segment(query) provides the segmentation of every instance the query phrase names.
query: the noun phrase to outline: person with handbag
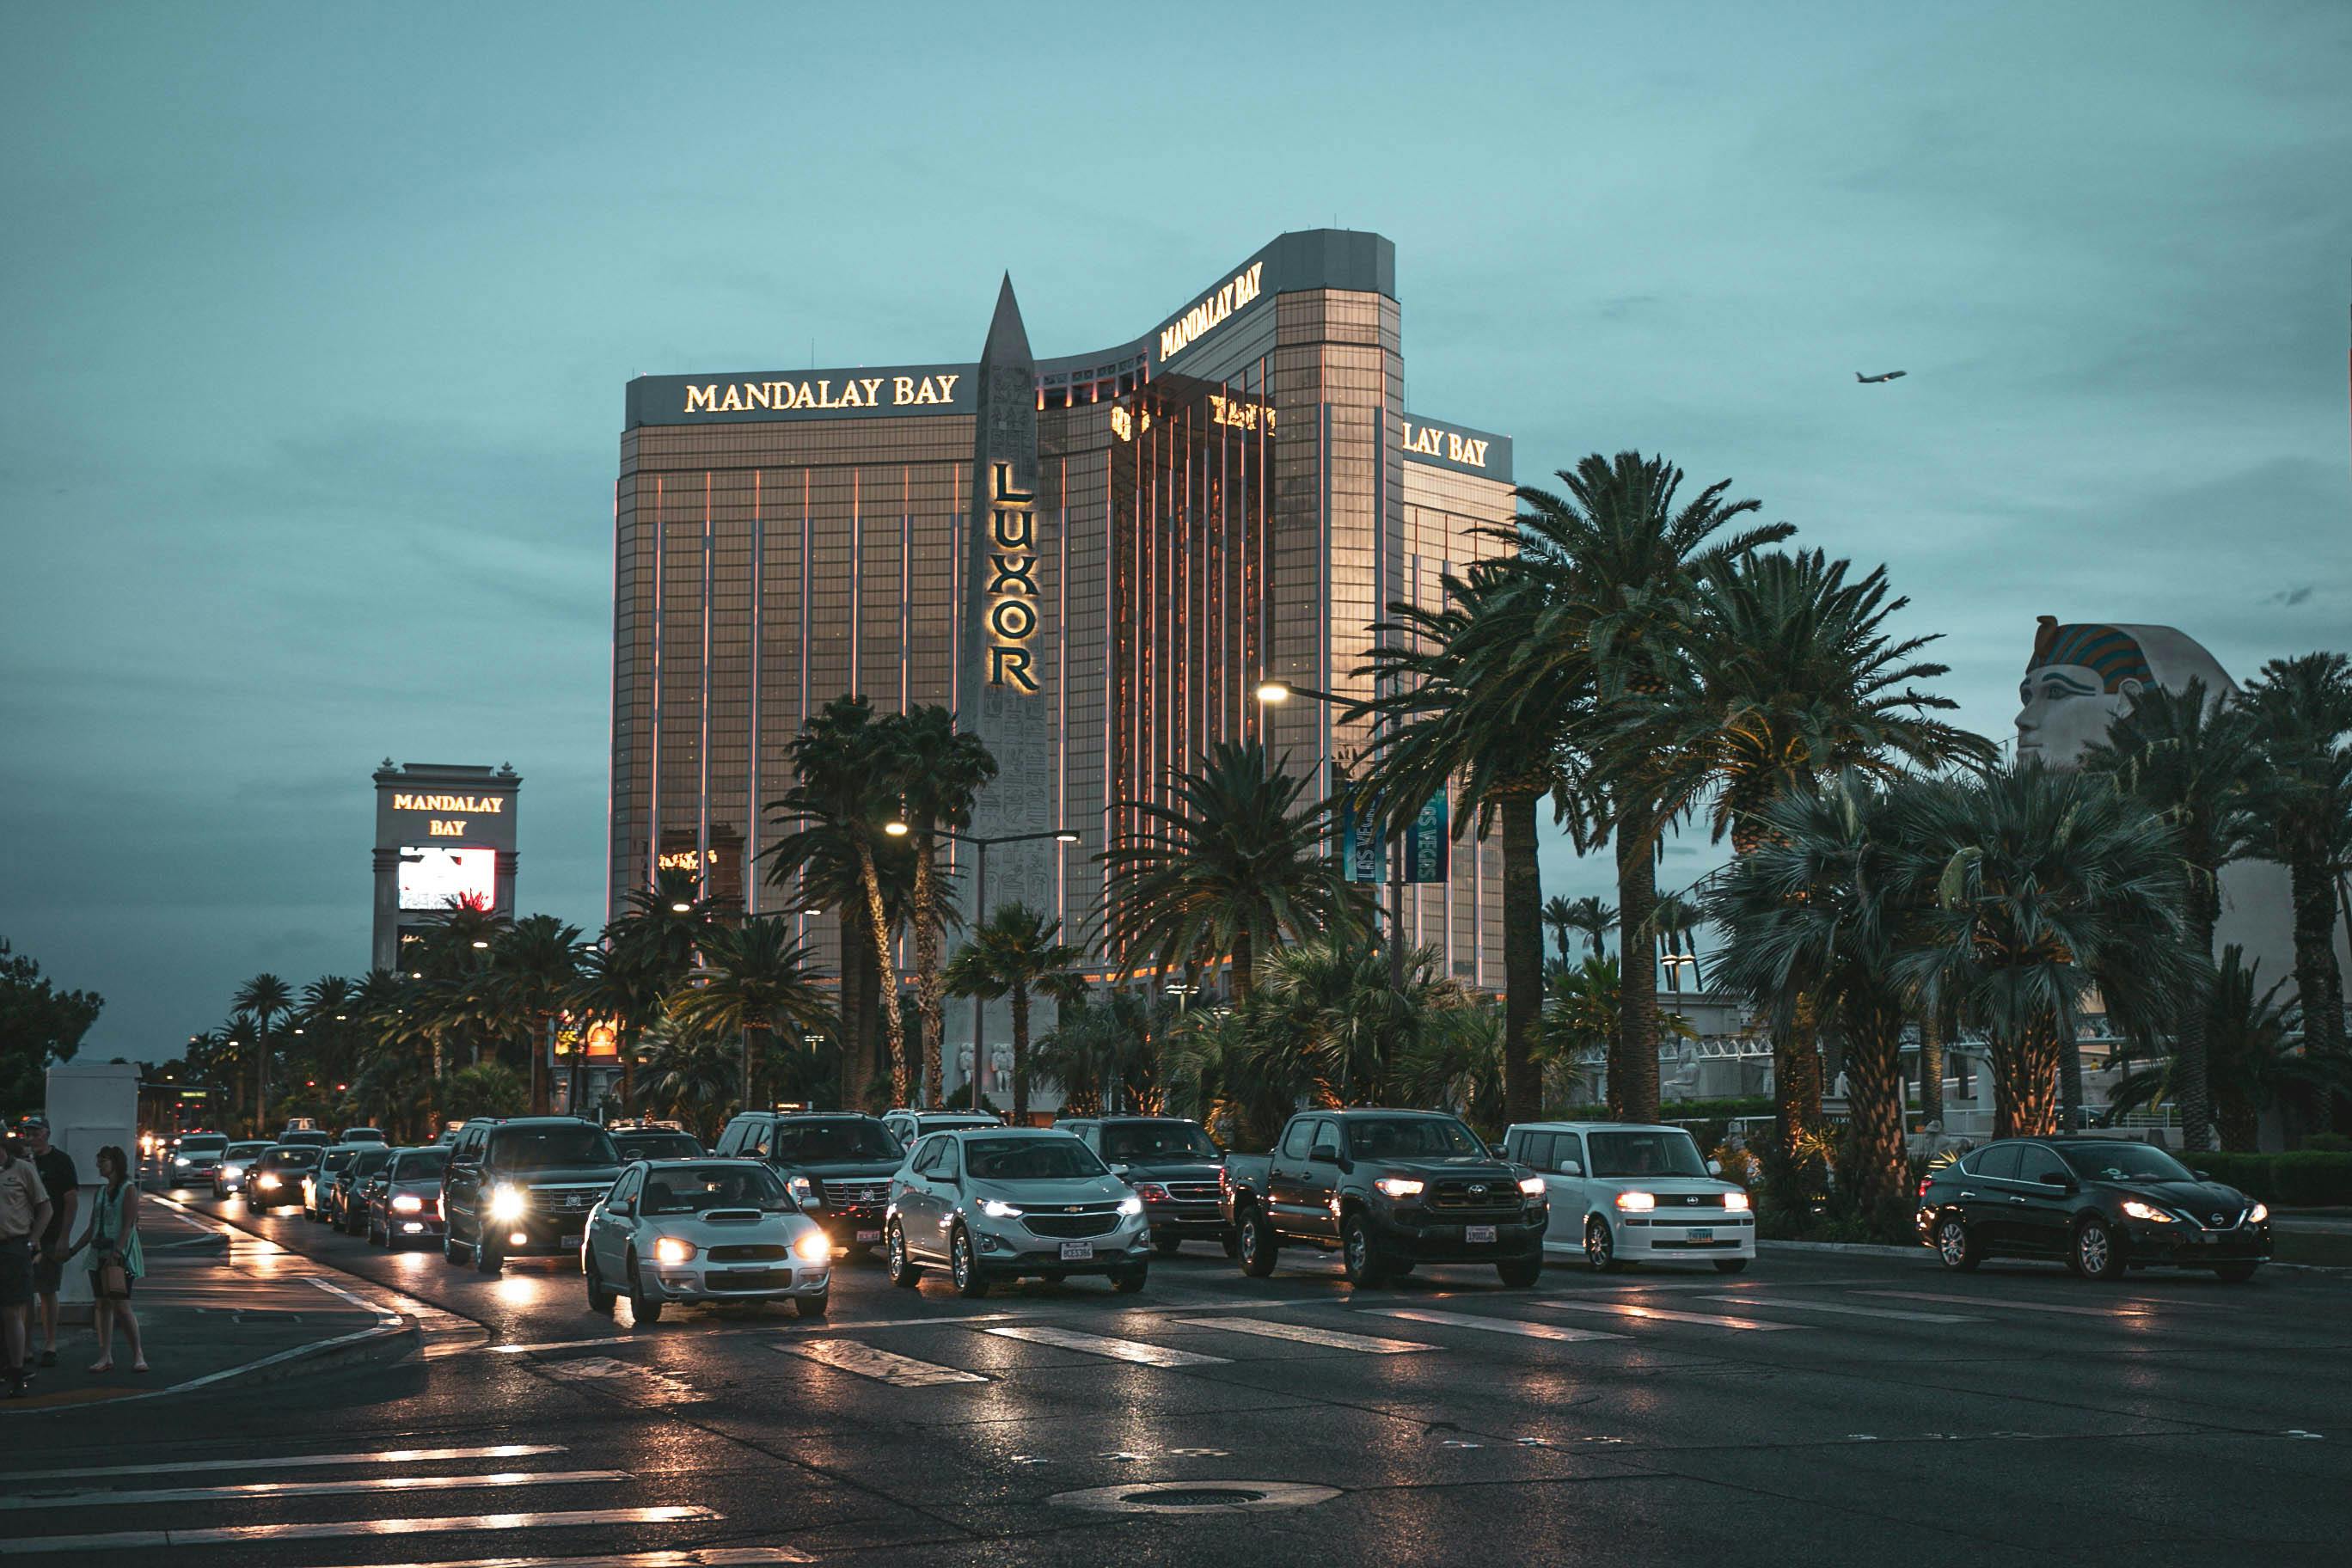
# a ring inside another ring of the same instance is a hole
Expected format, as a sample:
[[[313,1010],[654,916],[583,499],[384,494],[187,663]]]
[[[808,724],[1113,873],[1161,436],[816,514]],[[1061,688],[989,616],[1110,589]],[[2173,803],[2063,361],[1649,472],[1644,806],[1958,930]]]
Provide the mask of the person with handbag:
[[[131,1304],[131,1283],[143,1275],[143,1258],[138,1228],[140,1195],[137,1186],[129,1180],[129,1164],[122,1148],[110,1144],[99,1150],[95,1162],[101,1184],[94,1203],[89,1226],[73,1250],[91,1249],[90,1269],[100,1359],[88,1369],[95,1373],[112,1370],[112,1336],[117,1322],[121,1325],[131,1354],[133,1373],[147,1373],[137,1319]]]

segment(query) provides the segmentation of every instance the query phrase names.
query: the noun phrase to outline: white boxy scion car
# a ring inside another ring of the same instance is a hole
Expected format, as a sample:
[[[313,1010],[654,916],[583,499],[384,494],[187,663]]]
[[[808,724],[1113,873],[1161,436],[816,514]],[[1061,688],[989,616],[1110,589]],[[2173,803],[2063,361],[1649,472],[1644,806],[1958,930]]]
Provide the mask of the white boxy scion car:
[[[993,1127],[929,1134],[892,1179],[886,1241],[891,1279],[899,1286],[914,1286],[924,1264],[945,1264],[960,1294],[982,1297],[992,1280],[1030,1276],[1057,1280],[1074,1274],[1104,1274],[1122,1294],[1140,1290],[1147,1281],[1150,1244],[1143,1201],[1075,1134],[1056,1130]]]
[[[803,1318],[823,1317],[828,1308],[832,1243],[819,1225],[803,1214],[776,1173],[754,1161],[701,1159],[634,1163],[590,1213],[582,1244],[582,1266],[592,1310],[610,1311],[617,1294],[628,1296],[637,1322],[653,1322],[667,1303],[792,1300]]]
[[[1756,1257],[1755,1232],[1748,1194],[1738,1184],[1719,1179],[1717,1163],[1705,1159],[1689,1133],[1679,1127],[1605,1122],[1547,1122],[1514,1125],[1506,1131],[1506,1157],[1541,1173],[1550,1206],[1543,1248],[1549,1257],[1582,1255],[1595,1271],[1612,1271],[1621,1262],[1711,1261],[1719,1272],[1739,1272]]]

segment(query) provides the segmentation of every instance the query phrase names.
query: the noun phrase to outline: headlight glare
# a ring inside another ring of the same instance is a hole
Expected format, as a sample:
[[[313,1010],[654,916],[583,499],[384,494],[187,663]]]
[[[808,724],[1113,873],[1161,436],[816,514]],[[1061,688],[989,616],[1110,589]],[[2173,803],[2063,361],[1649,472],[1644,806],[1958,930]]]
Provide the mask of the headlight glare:
[[[1141,1196],[1131,1196],[1120,1201],[1118,1205],[1118,1213],[1124,1215],[1131,1216],[1139,1215],[1143,1212],[1144,1203]]]
[[[1545,1185],[1542,1178],[1538,1176],[1529,1176],[1519,1179],[1518,1187],[1522,1194],[1530,1196],[1542,1196],[1545,1191]]]
[[[1748,1194],[1744,1192],[1728,1192],[1724,1194],[1724,1208],[1732,1211],[1748,1211],[1751,1205]]]
[[[2245,1223],[2257,1224],[2266,1221],[2270,1215],[2266,1204],[2256,1202],[2247,1215]]]
[[[1417,1195],[1424,1192],[1425,1183],[1420,1179],[1399,1177],[1382,1177],[1375,1180],[1374,1186],[1386,1196],[1396,1198]]]
[[[2121,1205],[2123,1213],[2128,1217],[2146,1222],[2159,1223],[2173,1223],[2173,1216],[2160,1209],[2137,1199],[2127,1199]]]
[[[279,1177],[273,1173],[264,1173],[257,1178],[257,1184],[264,1189],[277,1189],[282,1184]]]
[[[522,1219],[528,1211],[527,1193],[518,1187],[501,1184],[492,1189],[488,1212],[493,1219],[501,1223],[511,1223]]]
[[[173,1163],[175,1167],[185,1167],[192,1163],[191,1160],[184,1156],[174,1157]]]
[[[792,1245],[792,1252],[796,1258],[806,1264],[822,1264],[829,1262],[832,1253],[830,1239],[824,1232],[814,1230],[798,1237]]]
[[[683,1264],[693,1260],[697,1250],[694,1245],[678,1238],[664,1237],[656,1239],[654,1250],[656,1262],[663,1264]]]
[[[992,1218],[1007,1218],[1019,1216],[1024,1211],[1018,1206],[997,1198],[991,1197],[982,1200],[980,1206],[983,1215]]]
[[[1656,1199],[1654,1194],[1643,1191],[1628,1191],[1616,1194],[1613,1205],[1620,1209],[1630,1212],[1649,1212],[1656,1208]]]
[[[393,1196],[390,1205],[394,1212],[404,1214],[414,1214],[422,1212],[423,1205],[421,1198],[413,1194],[403,1194]]]

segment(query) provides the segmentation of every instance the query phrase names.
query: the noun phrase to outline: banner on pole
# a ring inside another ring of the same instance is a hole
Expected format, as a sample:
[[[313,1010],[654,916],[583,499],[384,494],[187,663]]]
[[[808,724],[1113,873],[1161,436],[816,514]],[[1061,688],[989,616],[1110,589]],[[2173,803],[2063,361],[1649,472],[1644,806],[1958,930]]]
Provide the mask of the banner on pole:
[[[1407,829],[1405,834],[1403,880],[1409,883],[1444,882],[1449,878],[1447,803],[1443,790],[1426,804]]]

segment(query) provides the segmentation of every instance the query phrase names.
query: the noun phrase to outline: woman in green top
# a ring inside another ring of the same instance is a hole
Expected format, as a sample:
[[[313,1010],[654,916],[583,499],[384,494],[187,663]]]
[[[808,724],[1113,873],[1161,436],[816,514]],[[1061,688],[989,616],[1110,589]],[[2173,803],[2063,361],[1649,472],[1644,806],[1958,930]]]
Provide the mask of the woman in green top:
[[[88,1369],[94,1373],[112,1370],[112,1337],[115,1322],[121,1322],[133,1360],[131,1370],[140,1373],[149,1370],[142,1346],[140,1328],[128,1294],[130,1283],[143,1276],[143,1258],[138,1228],[140,1195],[138,1187],[128,1180],[128,1163],[122,1148],[110,1145],[100,1149],[95,1161],[102,1184],[94,1205],[90,1226],[74,1250],[90,1247],[93,1295],[100,1359]],[[126,1291],[119,1300],[107,1297],[95,1276],[109,1262],[121,1264]]]

